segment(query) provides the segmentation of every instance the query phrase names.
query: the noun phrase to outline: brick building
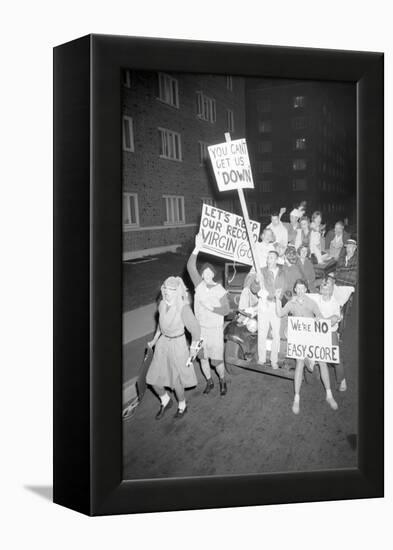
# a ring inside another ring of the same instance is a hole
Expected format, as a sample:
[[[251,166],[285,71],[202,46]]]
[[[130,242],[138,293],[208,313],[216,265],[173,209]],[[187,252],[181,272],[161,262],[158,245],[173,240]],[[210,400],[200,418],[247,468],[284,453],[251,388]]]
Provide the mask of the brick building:
[[[307,200],[307,211],[310,215],[314,209],[322,211],[324,219],[332,225],[336,220],[349,216],[351,224],[356,222],[356,100],[354,86],[334,83],[256,79],[246,79],[246,132],[253,170],[258,206],[256,215],[265,219],[272,210],[284,206],[289,210],[303,200]]]
[[[225,141],[224,133],[229,131],[233,140],[245,136],[245,84],[243,78],[228,76],[148,72],[125,70],[123,74],[123,259],[127,260],[167,251],[173,251],[182,245],[191,243],[199,224],[202,201],[227,209],[233,209],[233,193],[219,196],[207,157],[207,145]]]

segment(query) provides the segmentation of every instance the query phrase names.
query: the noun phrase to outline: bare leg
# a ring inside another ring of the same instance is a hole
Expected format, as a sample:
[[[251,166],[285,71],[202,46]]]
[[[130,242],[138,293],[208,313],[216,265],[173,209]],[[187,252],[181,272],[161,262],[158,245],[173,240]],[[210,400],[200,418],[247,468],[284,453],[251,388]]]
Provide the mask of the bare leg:
[[[321,362],[319,363],[320,367],[321,378],[326,391],[326,400],[333,410],[337,410],[338,406],[332,395],[330,384],[330,379],[329,374],[328,367],[326,362]]]
[[[172,401],[170,397],[166,391],[164,387],[157,386],[153,386],[155,392],[156,392],[160,399],[161,403],[160,409],[156,415],[155,417],[158,421],[159,420],[163,417],[167,409],[171,407],[173,402]]]
[[[211,376],[211,369],[209,359],[201,359],[201,367],[203,374],[205,377],[207,381],[206,386],[203,392],[205,394],[209,394],[212,389],[214,388],[214,384],[212,379]]]
[[[339,384],[339,391],[346,391],[347,388],[345,376],[345,371],[343,363],[340,363],[335,365],[335,371],[337,383]]]
[[[185,393],[184,388],[179,379],[175,384],[174,389],[177,398],[179,403],[184,401],[185,403]]]
[[[223,362],[217,361],[218,364],[215,364],[217,362],[214,362],[215,367],[217,373],[219,377],[220,391],[220,395],[222,396],[226,395],[227,391],[227,385],[225,379],[225,367]]]
[[[223,379],[225,375],[225,369],[224,364],[225,363],[221,362],[216,365],[215,364],[215,368],[220,379]]]
[[[208,359],[201,359],[200,362],[201,362],[201,366],[202,372],[206,379],[209,380],[211,377],[211,372],[210,363]]]
[[[302,360],[297,360],[296,365],[294,379],[294,387],[295,393],[293,405],[292,410],[295,414],[299,414],[300,408],[300,390],[302,382],[303,377],[304,361]]]
[[[161,398],[166,395],[168,395],[164,387],[157,386],[153,386],[153,388],[154,390],[161,400],[162,400]]]

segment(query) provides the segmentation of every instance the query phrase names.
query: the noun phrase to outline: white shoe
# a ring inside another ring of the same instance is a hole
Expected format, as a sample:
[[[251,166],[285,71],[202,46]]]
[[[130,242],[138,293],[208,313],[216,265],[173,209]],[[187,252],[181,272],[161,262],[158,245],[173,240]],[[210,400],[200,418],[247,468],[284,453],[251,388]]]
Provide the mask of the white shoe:
[[[339,386],[339,390],[340,392],[344,392],[348,390],[347,389],[346,379],[343,379],[340,384]]]
[[[338,405],[336,401],[335,401],[333,397],[327,397],[326,400],[327,402],[333,410],[337,410],[338,409]]]
[[[300,410],[300,402],[294,400],[292,407],[292,410],[295,415],[299,414]]]

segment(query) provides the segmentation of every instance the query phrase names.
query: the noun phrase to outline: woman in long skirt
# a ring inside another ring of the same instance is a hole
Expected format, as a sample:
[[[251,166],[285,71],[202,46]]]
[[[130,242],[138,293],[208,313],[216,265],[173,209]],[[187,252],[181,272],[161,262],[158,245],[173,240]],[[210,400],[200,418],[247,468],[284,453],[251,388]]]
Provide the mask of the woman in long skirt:
[[[161,288],[162,298],[158,308],[159,314],[158,328],[152,341],[148,342],[148,348],[154,348],[154,355],[146,377],[146,382],[152,386],[159,397],[162,405],[156,416],[157,420],[161,419],[165,413],[174,404],[166,389],[174,390],[178,401],[178,409],[174,418],[182,418],[188,410],[185,399],[185,388],[197,386],[197,379],[193,365],[187,366],[189,355],[189,349],[186,342],[185,327],[191,334],[192,338],[191,351],[196,351],[197,343],[200,338],[200,328],[188,302],[187,291],[183,281],[180,277],[171,277],[167,278]]]

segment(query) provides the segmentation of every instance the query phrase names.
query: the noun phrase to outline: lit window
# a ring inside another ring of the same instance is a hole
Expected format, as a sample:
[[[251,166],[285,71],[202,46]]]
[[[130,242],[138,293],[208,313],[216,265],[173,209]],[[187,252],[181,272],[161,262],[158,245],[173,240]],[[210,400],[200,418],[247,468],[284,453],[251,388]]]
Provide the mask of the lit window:
[[[234,132],[234,113],[233,111],[228,109],[227,112],[227,128],[229,132]]]
[[[126,116],[122,116],[122,122],[123,150],[130,152],[134,152],[134,138],[133,125],[133,121],[132,117]]]
[[[262,192],[271,192],[272,190],[272,182],[271,180],[261,181],[261,188]]]
[[[229,91],[233,91],[233,77],[231,75],[227,75],[226,78],[226,86]]]
[[[272,124],[270,120],[260,120],[258,123],[258,128],[260,133],[267,133],[271,132],[272,128]]]
[[[139,225],[139,218],[138,199],[136,193],[123,193],[123,224],[124,228],[126,228]]]
[[[258,100],[257,106],[257,110],[259,113],[263,113],[270,112],[271,110],[271,100],[270,98],[266,98],[259,101]]]
[[[200,165],[204,165],[209,157],[208,152],[208,144],[204,142],[198,142],[199,162]]]
[[[305,159],[296,159],[294,160],[293,161],[293,170],[297,171],[298,170],[305,170],[307,165],[307,164]]]
[[[197,92],[197,115],[199,119],[205,120],[212,123],[216,122],[216,104],[215,100],[203,94],[203,92]]]
[[[296,108],[300,108],[304,107],[305,103],[305,97],[303,96],[295,96],[293,99],[293,107]]]
[[[213,199],[209,197],[201,197],[201,202],[208,205],[213,206],[217,205],[216,204],[216,201]]]
[[[160,144],[160,157],[168,159],[182,161],[181,142],[181,138],[180,134],[164,128],[159,128]]]
[[[306,118],[304,117],[296,117],[292,119],[292,127],[295,129],[302,129],[306,128]]]
[[[272,142],[270,141],[260,141],[258,144],[258,152],[261,153],[267,153],[272,152]]]
[[[297,150],[305,150],[306,148],[306,138],[296,138],[294,144],[294,149]]]
[[[185,224],[184,196],[173,196],[165,195],[163,196],[165,203],[165,210],[166,218],[164,222],[165,225],[174,225]]]
[[[132,84],[132,71],[129,69],[124,69],[122,72],[122,84],[124,87],[131,88]]]
[[[158,73],[159,95],[158,99],[170,105],[179,108],[179,101],[178,80],[174,78],[169,75],[162,73]]]
[[[307,187],[306,179],[294,179],[292,183],[292,187],[293,191],[304,191],[308,188]]]

